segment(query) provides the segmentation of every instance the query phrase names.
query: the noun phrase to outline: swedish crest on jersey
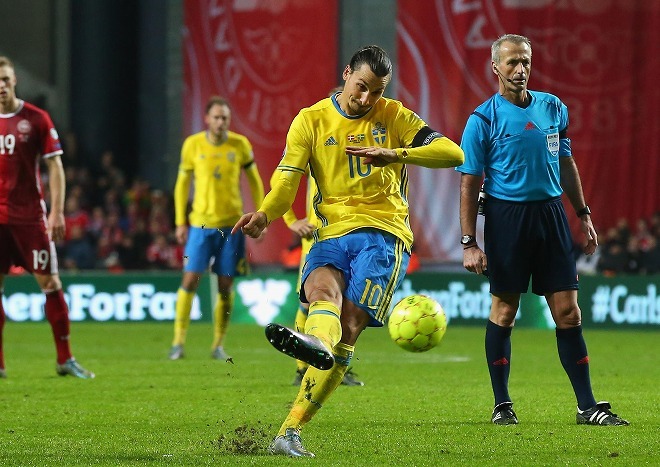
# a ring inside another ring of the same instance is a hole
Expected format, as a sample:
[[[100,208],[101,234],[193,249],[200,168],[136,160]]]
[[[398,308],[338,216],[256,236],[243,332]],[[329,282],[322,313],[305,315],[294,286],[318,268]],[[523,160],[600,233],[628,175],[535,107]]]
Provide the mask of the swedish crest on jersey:
[[[376,143],[379,144],[384,144],[384,143],[386,139],[386,135],[387,131],[385,126],[381,122],[377,122],[372,129],[372,134]]]

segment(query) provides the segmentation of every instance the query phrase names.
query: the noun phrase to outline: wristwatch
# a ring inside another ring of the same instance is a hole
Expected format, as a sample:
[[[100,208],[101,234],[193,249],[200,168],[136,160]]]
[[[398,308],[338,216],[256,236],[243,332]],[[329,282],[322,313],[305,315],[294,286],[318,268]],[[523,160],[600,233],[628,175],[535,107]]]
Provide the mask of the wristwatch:
[[[591,211],[588,205],[583,208],[577,211],[576,214],[579,218],[580,217],[587,214],[591,215]]]
[[[465,234],[467,235],[465,235],[462,236],[460,242],[464,247],[476,242],[476,238],[474,236]]]

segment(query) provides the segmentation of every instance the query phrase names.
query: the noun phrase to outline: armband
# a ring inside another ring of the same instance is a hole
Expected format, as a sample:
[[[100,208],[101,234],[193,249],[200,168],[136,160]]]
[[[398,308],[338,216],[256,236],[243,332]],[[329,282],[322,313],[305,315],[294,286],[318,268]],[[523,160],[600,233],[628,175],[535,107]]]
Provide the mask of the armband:
[[[411,146],[414,147],[426,146],[433,140],[437,138],[441,138],[445,136],[427,126],[423,126],[417,133],[414,137]]]

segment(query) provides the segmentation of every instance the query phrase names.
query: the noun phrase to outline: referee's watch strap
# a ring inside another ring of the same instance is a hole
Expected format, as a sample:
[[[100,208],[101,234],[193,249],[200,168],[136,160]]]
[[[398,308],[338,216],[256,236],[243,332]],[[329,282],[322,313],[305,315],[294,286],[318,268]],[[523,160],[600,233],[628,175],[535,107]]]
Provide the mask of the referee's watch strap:
[[[588,214],[589,215],[591,215],[591,211],[588,205],[586,205],[583,208],[575,212],[578,217],[581,217]]]

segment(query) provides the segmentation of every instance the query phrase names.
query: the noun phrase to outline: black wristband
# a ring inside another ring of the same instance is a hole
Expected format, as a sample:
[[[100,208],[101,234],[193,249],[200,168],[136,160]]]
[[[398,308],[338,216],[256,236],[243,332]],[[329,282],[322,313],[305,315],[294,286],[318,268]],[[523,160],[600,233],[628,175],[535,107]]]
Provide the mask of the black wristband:
[[[588,205],[583,208],[577,211],[576,214],[579,217],[581,217],[586,214],[591,215],[591,211]]]

